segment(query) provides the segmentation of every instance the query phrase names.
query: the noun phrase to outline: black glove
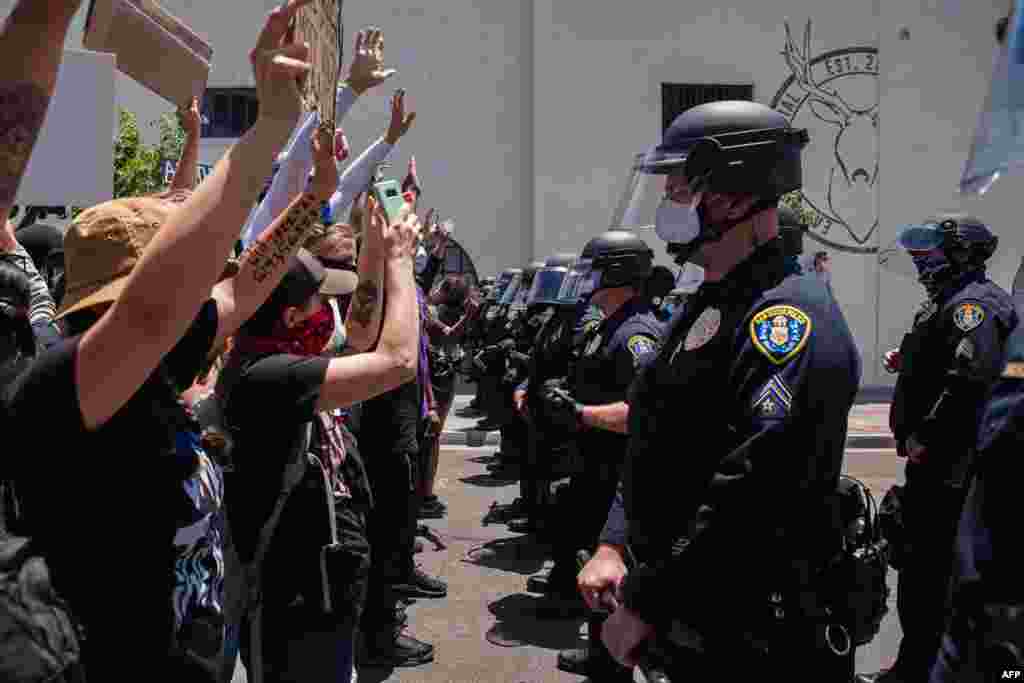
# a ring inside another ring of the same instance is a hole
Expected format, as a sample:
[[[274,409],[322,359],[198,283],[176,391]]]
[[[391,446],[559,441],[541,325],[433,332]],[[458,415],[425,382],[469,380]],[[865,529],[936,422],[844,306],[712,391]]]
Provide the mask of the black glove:
[[[579,431],[582,427],[582,419],[583,405],[576,401],[563,386],[561,378],[544,381],[540,393],[541,411],[547,421],[553,425],[563,428],[571,432]]]

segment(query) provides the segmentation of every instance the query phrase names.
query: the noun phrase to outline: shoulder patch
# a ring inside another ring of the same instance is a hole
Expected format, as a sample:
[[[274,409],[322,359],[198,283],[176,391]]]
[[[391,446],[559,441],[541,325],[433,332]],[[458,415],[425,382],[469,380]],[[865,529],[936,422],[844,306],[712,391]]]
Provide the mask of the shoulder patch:
[[[626,343],[627,348],[633,356],[634,360],[638,361],[644,357],[653,354],[657,352],[657,346],[655,340],[649,336],[641,334],[630,335]]]
[[[985,319],[985,312],[983,307],[976,303],[968,302],[959,305],[954,312],[953,319],[956,326],[963,332],[969,332],[981,325]]]
[[[776,305],[768,308],[755,315],[750,324],[750,331],[752,343],[758,350],[776,365],[781,365],[797,355],[805,346],[812,330],[812,321],[808,315],[796,307],[788,305]]]

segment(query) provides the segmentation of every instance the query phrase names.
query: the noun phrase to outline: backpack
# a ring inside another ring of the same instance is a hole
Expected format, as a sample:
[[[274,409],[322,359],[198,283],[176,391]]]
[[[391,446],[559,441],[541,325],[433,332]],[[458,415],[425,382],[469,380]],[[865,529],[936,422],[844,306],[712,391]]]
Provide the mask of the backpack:
[[[862,482],[850,476],[841,475],[837,489],[839,516],[843,529],[842,548],[832,560],[826,572],[830,607],[837,620],[847,628],[853,645],[857,646],[869,643],[879,632],[882,620],[887,613],[890,590],[886,581],[888,566],[889,545],[882,534],[878,518],[878,508],[870,489]]]
[[[0,528],[0,680],[12,683],[84,683],[86,679],[81,659],[81,642],[85,639],[81,627],[51,584],[49,569],[44,559],[36,554],[29,539],[7,533],[6,528]],[[7,494],[10,484],[0,482],[0,488]]]

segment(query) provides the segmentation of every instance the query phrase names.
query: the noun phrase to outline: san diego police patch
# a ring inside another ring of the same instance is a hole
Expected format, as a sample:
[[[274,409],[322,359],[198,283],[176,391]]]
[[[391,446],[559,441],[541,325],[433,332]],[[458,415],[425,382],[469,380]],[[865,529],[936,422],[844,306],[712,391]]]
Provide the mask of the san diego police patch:
[[[752,341],[755,347],[775,364],[780,365],[791,359],[803,349],[811,334],[812,322],[808,315],[796,307],[785,305],[776,305],[763,310],[752,318],[750,330]]]
[[[626,344],[627,348],[633,356],[635,363],[639,363],[647,357],[657,352],[657,347],[655,341],[649,336],[637,334],[629,337]]]
[[[968,332],[976,328],[982,324],[985,318],[985,313],[983,308],[979,305],[975,303],[963,303],[958,306],[954,313],[953,319],[956,326],[964,332]]]

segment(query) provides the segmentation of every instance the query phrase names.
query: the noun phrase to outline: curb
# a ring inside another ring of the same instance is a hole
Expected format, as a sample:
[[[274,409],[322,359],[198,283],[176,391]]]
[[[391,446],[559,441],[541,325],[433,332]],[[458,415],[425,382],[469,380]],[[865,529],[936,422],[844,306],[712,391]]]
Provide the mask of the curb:
[[[441,446],[467,446],[471,447],[494,446],[500,446],[501,440],[499,431],[484,432],[477,430],[467,431],[444,431],[441,435]],[[895,449],[897,444],[892,434],[848,433],[846,448],[851,449]]]
[[[853,433],[847,435],[846,449],[896,449],[896,441],[893,435],[888,433],[873,434],[869,433]]]

